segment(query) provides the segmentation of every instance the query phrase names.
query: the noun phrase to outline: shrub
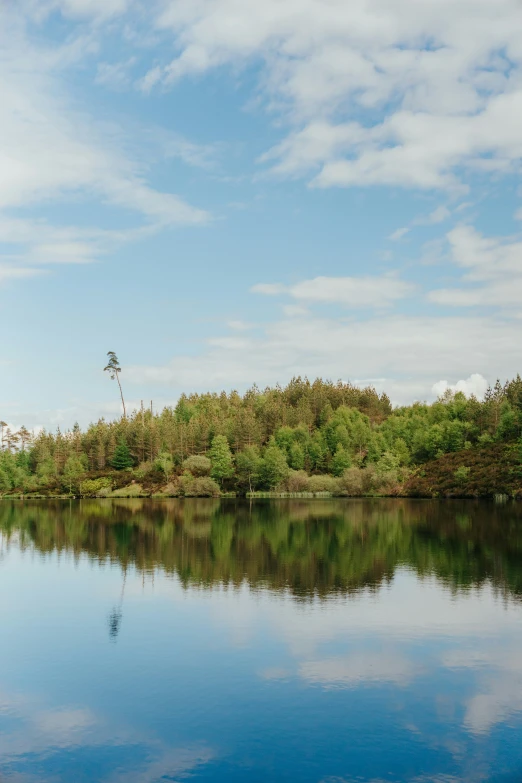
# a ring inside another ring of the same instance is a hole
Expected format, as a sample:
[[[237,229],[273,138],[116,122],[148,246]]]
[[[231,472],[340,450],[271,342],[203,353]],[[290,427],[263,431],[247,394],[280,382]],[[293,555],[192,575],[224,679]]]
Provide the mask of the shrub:
[[[111,497],[130,498],[141,497],[145,494],[140,484],[135,483],[121,488],[116,490],[112,492]]]
[[[144,479],[153,473],[157,473],[156,465],[149,461],[145,461],[140,463],[138,467],[132,473],[140,480]]]
[[[352,496],[361,496],[363,493],[363,472],[360,468],[352,467],[345,470],[339,480],[340,491],[343,495]]]
[[[289,474],[284,484],[283,489],[289,492],[304,492],[309,490],[309,477],[305,470],[290,470]]]
[[[199,477],[208,476],[212,468],[211,460],[207,457],[202,455],[193,455],[184,460],[182,464],[183,471],[188,471],[193,477]]]
[[[102,477],[95,479],[86,479],[80,483],[80,494],[86,497],[99,497],[102,490],[110,490],[112,486],[112,482],[110,478],[106,477]]]
[[[97,493],[96,497],[101,498],[107,498],[111,496],[112,492],[110,487],[105,487],[100,489]]]
[[[221,493],[219,485],[210,477],[198,477],[189,482],[186,482],[184,489],[184,493],[186,497],[219,497]]]
[[[460,484],[464,484],[468,478],[470,472],[470,468],[465,466],[461,465],[454,472],[454,478],[456,482]]]
[[[309,478],[308,485],[308,490],[313,493],[324,492],[335,494],[339,491],[339,484],[337,479],[329,475],[314,475]]]
[[[169,477],[172,473],[174,468],[174,465],[172,457],[169,452],[164,451],[159,454],[154,463],[154,466],[158,472],[159,471],[163,473],[166,481],[168,481]]]
[[[167,497],[179,497],[181,493],[180,492],[179,482],[170,482],[162,489],[161,494]]]

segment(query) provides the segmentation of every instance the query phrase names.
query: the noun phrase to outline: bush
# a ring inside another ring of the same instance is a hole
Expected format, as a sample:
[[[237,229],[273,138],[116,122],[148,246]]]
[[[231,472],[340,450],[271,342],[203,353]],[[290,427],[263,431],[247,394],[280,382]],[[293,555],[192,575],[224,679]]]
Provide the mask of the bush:
[[[179,497],[181,493],[180,492],[180,488],[178,482],[170,482],[162,489],[160,494],[166,497]]]
[[[107,498],[111,496],[112,495],[112,491],[110,487],[104,487],[99,490],[96,496],[96,497],[101,498]]]
[[[284,484],[283,489],[289,492],[305,492],[309,490],[309,477],[305,470],[294,471],[296,470],[291,470]]]
[[[195,477],[199,477],[208,476],[212,468],[211,460],[207,457],[202,455],[195,455],[189,457],[183,461],[182,466],[183,470],[188,472]]]
[[[185,483],[184,492],[185,497],[219,497],[221,494],[219,485],[210,477],[199,477]]]
[[[459,484],[463,484],[467,481],[470,472],[470,468],[465,466],[461,465],[454,471],[454,475],[455,481]]]
[[[339,483],[337,479],[329,475],[312,475],[308,481],[308,491],[315,493],[322,492],[328,492],[336,495],[339,491]]]
[[[102,490],[110,490],[112,486],[112,482],[110,478],[106,477],[102,477],[95,479],[86,479],[80,483],[80,494],[86,497],[99,497]]]
[[[363,494],[363,472],[360,468],[352,467],[344,471],[339,480],[339,485],[341,493],[344,495],[357,497]]]
[[[169,481],[168,480],[173,471],[174,467],[173,459],[169,452],[164,451],[159,454],[154,463],[155,470],[163,473],[165,480]]]
[[[140,463],[138,467],[133,471],[133,475],[137,478],[141,480],[147,478],[151,474],[157,474],[157,469],[153,462],[145,461]]]
[[[135,483],[121,488],[116,490],[112,492],[111,497],[122,498],[132,498],[141,497],[145,495],[142,488],[140,484]]]

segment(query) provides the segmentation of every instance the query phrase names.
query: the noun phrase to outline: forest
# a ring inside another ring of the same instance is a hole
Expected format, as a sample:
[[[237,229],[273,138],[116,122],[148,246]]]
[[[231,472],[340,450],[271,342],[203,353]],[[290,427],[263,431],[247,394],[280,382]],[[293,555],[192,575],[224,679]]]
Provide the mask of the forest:
[[[388,397],[371,387],[361,389],[349,383],[294,378],[286,387],[259,389],[255,386],[243,394],[237,392],[182,395],[176,405],[155,413],[143,407],[113,421],[99,420],[83,431],[77,424],[70,430],[33,434],[24,426],[15,432],[0,420],[0,494],[4,496],[187,497],[275,493],[351,496],[441,496],[522,495],[522,378],[518,377],[488,389],[483,401],[449,391],[432,404],[420,403],[393,408]]]

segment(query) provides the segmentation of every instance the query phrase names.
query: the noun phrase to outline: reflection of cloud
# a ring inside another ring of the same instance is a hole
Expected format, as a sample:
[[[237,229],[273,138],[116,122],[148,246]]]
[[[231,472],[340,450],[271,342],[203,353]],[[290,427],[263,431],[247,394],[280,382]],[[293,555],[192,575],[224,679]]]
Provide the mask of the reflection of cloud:
[[[345,657],[334,657],[327,659],[303,662],[298,669],[301,677],[309,682],[329,686],[355,686],[365,683],[392,683],[399,686],[406,686],[417,673],[416,667],[406,658],[394,653],[359,653]]]
[[[68,745],[72,734],[92,728],[95,724],[95,718],[88,710],[80,709],[59,709],[37,714],[35,719],[35,723],[43,733],[50,733],[56,740],[60,742]]]
[[[113,726],[108,726],[87,709],[77,708],[43,709],[26,698],[17,695],[11,696],[0,694],[0,715],[7,717],[7,723],[0,734],[0,781],[7,780],[11,783],[33,783],[32,769],[38,767],[44,769],[50,759],[53,766],[59,765],[59,757],[74,747],[97,756],[104,756],[100,749],[117,748],[117,769],[107,768],[101,772],[101,778],[108,783],[149,783],[157,780],[178,778],[186,775],[202,764],[208,763],[214,754],[202,744],[195,744],[181,748],[171,748],[156,740],[128,730],[123,731]]]
[[[461,650],[452,651],[444,656],[443,663],[449,668],[463,668],[472,669],[477,672],[477,693],[468,701],[464,718],[464,727],[473,734],[485,734],[495,725],[504,721],[516,712],[522,712],[522,659],[518,650],[510,650],[494,648],[485,651]]]
[[[130,771],[124,771],[108,778],[108,783],[151,783],[151,781],[172,780],[185,776],[197,767],[210,761],[213,755],[207,748],[187,748],[182,749],[165,750],[160,757],[144,765],[141,769]]]
[[[462,779],[452,775],[440,774],[426,776],[422,775],[411,778],[407,781],[403,783],[462,783]],[[360,783],[360,779],[333,777],[322,778],[321,783]],[[382,778],[369,780],[366,783],[386,783]]]
[[[287,679],[292,676],[292,672],[284,668],[273,667],[262,670],[259,675],[264,679],[269,680],[280,680]]]

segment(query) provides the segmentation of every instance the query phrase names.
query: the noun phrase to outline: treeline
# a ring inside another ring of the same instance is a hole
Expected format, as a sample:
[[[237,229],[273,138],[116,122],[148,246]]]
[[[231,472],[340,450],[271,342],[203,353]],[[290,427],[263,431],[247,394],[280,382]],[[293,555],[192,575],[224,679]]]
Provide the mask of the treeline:
[[[158,414],[142,409],[111,423],[103,419],[90,425],[84,433],[76,424],[71,431],[42,432],[33,438],[25,427],[13,434],[1,421],[0,492],[87,494],[125,494],[125,486],[133,494],[157,492],[167,495],[195,496],[273,490],[354,495],[367,494],[399,494],[412,471],[425,463],[444,455],[496,443],[515,443],[522,433],[522,378],[517,378],[489,389],[483,401],[448,392],[433,404],[420,403],[393,409],[386,394],[378,394],[374,388],[360,389],[350,384],[294,379],[286,386],[260,390],[255,387],[244,393],[182,395],[175,407],[168,407]]]

